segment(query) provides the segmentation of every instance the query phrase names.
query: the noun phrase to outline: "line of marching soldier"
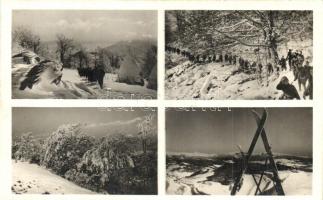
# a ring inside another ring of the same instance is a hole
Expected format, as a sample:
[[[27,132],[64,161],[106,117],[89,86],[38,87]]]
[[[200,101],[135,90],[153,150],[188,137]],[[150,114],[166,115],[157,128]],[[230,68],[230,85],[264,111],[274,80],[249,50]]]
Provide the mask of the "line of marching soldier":
[[[304,65],[305,58],[302,51],[298,50],[294,51],[290,48],[285,59],[283,55],[279,60],[278,65],[274,65],[269,62],[266,65],[266,72],[268,76],[274,73],[274,69],[278,73],[281,71],[287,70],[287,62],[290,68],[289,70],[293,71],[294,77],[294,81],[298,80],[299,90],[300,92],[303,85],[304,90],[303,97],[309,96],[311,100],[313,97],[313,85],[312,66],[309,65],[309,61],[306,61]],[[232,53],[216,54],[198,54],[196,55],[186,50],[181,50],[181,49],[169,46],[166,46],[166,51],[170,53],[174,53],[188,58],[191,62],[201,64],[201,63],[222,62],[230,64],[239,66],[239,70],[249,73],[253,73],[257,72],[261,74],[263,71],[263,67],[262,63],[252,62],[248,60],[236,55],[232,55]],[[295,87],[291,84],[285,75],[277,86],[277,90],[283,90],[284,94],[281,98],[284,99],[301,99]]]
[[[218,53],[210,54],[194,54],[189,51],[180,49],[175,47],[166,46],[166,51],[170,53],[181,55],[187,58],[194,63],[202,64],[214,62],[218,63],[219,62],[223,62],[227,63],[231,65],[235,65],[239,66],[239,69],[245,72],[254,73],[258,70],[259,73],[262,73],[263,69],[263,63],[258,63],[254,61],[249,61],[249,60],[237,55],[232,55],[232,53],[216,54]],[[282,56],[279,60],[278,65],[273,65],[272,63],[268,62],[265,67],[266,67],[266,71],[268,75],[271,75],[275,69],[278,73],[281,70],[287,70],[287,61],[291,71],[292,69],[295,73],[297,71],[298,67],[303,65],[305,59],[301,51],[297,50],[294,53],[290,48],[286,57]]]
[[[203,63],[219,62],[223,62],[227,63],[231,65],[235,65],[239,66],[239,69],[243,71],[251,73],[255,73],[257,70],[261,73],[263,69],[263,67],[262,63],[258,63],[253,61],[250,61],[240,56],[234,55],[232,53],[228,53],[218,54],[217,53],[211,54],[196,54],[196,55],[186,50],[181,50],[181,49],[169,46],[166,46],[166,50],[167,52],[176,54],[181,55],[188,58],[191,62],[200,64]],[[274,72],[274,68],[272,64],[271,63],[267,63],[266,68],[267,66],[267,71],[270,75]]]

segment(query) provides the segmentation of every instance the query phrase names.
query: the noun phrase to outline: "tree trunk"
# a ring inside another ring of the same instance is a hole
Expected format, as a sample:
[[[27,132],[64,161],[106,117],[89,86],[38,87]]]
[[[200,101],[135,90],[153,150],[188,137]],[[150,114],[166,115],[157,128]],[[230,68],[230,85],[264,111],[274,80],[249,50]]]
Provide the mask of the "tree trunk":
[[[267,35],[267,43],[269,47],[268,51],[269,57],[270,60],[272,64],[277,65],[278,65],[279,61],[279,57],[277,51],[277,40],[276,40],[278,35],[277,34],[274,29],[275,25],[274,20],[274,14],[276,14],[272,11],[270,11],[268,12],[268,16],[269,26],[268,31],[266,35]]]
[[[277,45],[278,44],[274,43],[272,44],[271,44],[269,49],[270,55],[270,57],[269,57],[273,64],[278,65],[279,61],[279,58],[277,50]]]
[[[60,55],[60,60],[64,65],[64,54],[61,50]]]

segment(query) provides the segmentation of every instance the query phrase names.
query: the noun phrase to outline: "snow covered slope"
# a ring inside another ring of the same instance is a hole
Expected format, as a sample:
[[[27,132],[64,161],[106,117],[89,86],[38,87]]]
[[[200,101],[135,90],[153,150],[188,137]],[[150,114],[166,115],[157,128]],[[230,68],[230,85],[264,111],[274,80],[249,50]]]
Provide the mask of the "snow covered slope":
[[[71,182],[70,182],[63,178],[50,172],[50,171],[35,164],[31,164],[26,162],[22,162],[18,161],[19,162],[12,161],[13,178],[12,187],[12,192],[18,194],[96,194],[89,190],[80,187]]]
[[[52,84],[46,79],[42,79],[36,84],[31,89],[27,88],[24,90],[19,90],[19,84],[21,79],[24,75],[33,65],[21,64],[15,64],[12,69],[12,98],[47,98],[68,99],[87,98],[92,99],[103,98],[103,99],[107,98],[112,99],[116,98],[135,99],[141,99],[145,98],[147,99],[156,98],[157,94],[156,90],[149,89],[143,86],[135,85],[131,85],[124,83],[120,83],[115,81],[116,79],[114,74],[105,74],[104,87],[105,88],[101,89],[97,83],[90,83],[85,79],[80,77],[76,70],[69,69],[65,69],[61,72],[63,73],[61,81],[58,85]]]
[[[166,171],[167,175],[166,182],[166,190],[167,194],[187,195],[230,195],[231,189],[233,185],[233,174],[235,170],[233,161],[227,158],[211,158],[214,160],[207,159],[207,160],[200,157],[197,159],[193,157],[169,156],[168,154],[167,159],[167,167]],[[312,166],[307,158],[299,158],[286,156],[285,158],[277,158],[276,161],[278,165],[280,180],[281,178],[283,188],[286,195],[311,195],[312,191]],[[243,177],[243,185],[236,195],[254,195],[256,190],[256,185],[251,174],[247,172]],[[271,176],[269,173],[265,173],[262,181],[260,187],[263,192],[263,195],[274,195],[276,194],[273,183],[271,180]],[[263,167],[264,161],[252,161],[253,165],[252,170],[258,170]],[[260,178],[260,171],[255,174],[257,180]]]
[[[168,54],[168,59],[170,59],[172,63],[177,63],[177,65],[171,68],[166,70],[165,91],[165,95],[167,99],[221,99],[219,100],[227,99],[277,99],[282,95],[282,91],[277,90],[276,87],[282,77],[286,76],[292,84],[296,87],[301,98],[303,97],[304,87],[300,92],[297,81],[293,82],[294,76],[292,71],[284,71],[279,74],[275,73],[267,77],[265,70],[261,75],[262,79],[260,82],[260,74],[248,74],[241,72],[236,74],[237,67],[233,65],[218,63],[211,63],[199,65],[194,64],[187,60],[183,60],[183,57],[173,54]]]

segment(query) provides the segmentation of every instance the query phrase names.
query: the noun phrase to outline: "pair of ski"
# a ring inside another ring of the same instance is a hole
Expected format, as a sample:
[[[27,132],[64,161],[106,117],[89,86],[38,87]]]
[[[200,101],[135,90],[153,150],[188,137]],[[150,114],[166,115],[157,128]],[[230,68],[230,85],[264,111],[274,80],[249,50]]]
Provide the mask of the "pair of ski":
[[[243,167],[241,171],[235,179],[234,181],[234,185],[231,191],[231,195],[235,195],[240,188],[242,180],[242,178],[244,174],[248,168],[248,164],[251,158],[253,151],[258,140],[259,136],[261,136],[264,146],[265,149],[267,153],[266,163],[267,165],[267,158],[269,162],[269,165],[273,173],[273,177],[274,185],[276,191],[278,195],[285,195],[284,191],[282,187],[280,178],[279,177],[277,167],[274,160],[273,156],[264,127],[265,123],[267,119],[268,113],[266,109],[265,108],[261,117],[260,119],[260,115],[254,110],[251,110],[258,126],[248,151],[246,155],[242,154],[244,155],[244,163]],[[254,179],[257,185],[256,193],[261,190],[260,189],[260,184],[263,176],[263,172],[258,183],[254,177]]]

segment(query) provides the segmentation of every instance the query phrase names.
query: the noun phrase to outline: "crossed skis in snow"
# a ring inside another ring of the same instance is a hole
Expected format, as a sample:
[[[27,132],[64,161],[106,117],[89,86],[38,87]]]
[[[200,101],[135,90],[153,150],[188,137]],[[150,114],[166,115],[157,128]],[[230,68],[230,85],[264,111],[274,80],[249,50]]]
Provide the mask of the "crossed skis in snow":
[[[283,188],[281,184],[281,179],[279,178],[277,166],[276,165],[273,156],[264,127],[265,123],[267,119],[268,113],[266,109],[265,108],[261,117],[260,119],[260,115],[254,110],[251,110],[254,116],[258,126],[248,151],[246,155],[242,152],[243,157],[244,161],[245,164],[244,164],[242,169],[234,181],[234,185],[231,191],[231,195],[235,195],[238,190],[240,189],[242,181],[242,178],[244,174],[248,168],[248,164],[250,160],[252,154],[259,137],[261,135],[265,150],[266,150],[267,154],[265,165],[267,165],[268,160],[269,162],[269,167],[271,168],[273,175],[273,181],[275,189],[278,195],[285,195]],[[253,175],[254,180],[257,186],[255,194],[256,195],[261,192],[260,185],[265,171],[263,171],[258,182],[257,181]]]

